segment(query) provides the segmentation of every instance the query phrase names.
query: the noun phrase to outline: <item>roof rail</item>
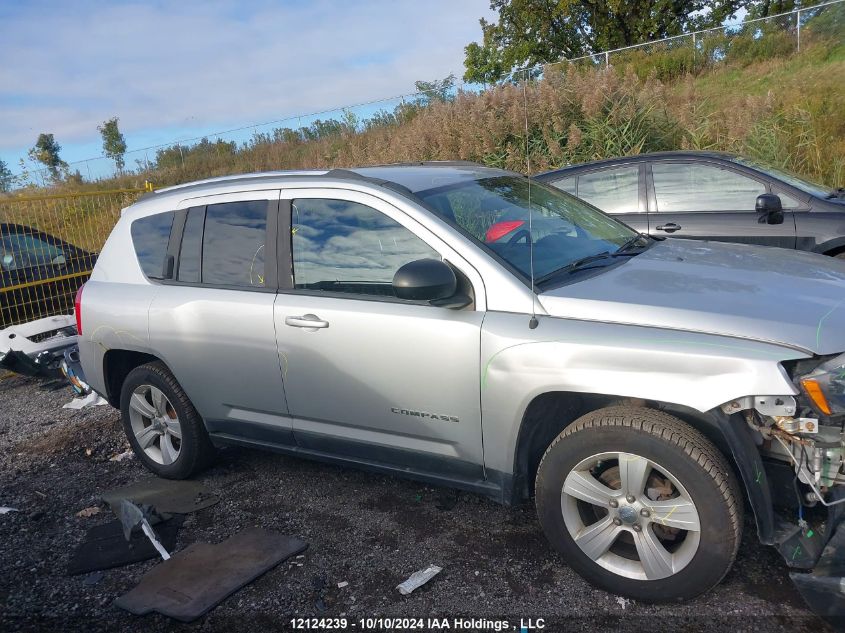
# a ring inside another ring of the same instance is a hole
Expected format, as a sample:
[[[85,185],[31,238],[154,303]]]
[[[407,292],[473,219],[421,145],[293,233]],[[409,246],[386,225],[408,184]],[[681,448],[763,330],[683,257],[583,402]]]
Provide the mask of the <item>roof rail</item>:
[[[197,185],[224,182],[234,180],[249,179],[267,177],[292,176],[317,175],[324,175],[327,170],[276,170],[278,171],[257,172],[222,176],[203,179],[156,189],[154,193],[159,193],[172,191]]]

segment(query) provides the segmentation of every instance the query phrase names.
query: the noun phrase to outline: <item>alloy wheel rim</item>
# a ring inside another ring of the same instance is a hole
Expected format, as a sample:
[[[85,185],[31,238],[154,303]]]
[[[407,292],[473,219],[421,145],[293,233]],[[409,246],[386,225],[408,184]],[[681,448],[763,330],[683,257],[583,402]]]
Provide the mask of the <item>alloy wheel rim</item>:
[[[181,425],[174,407],[162,390],[152,385],[146,384],[137,387],[132,393],[129,403],[129,414],[132,431],[138,444],[147,456],[158,464],[169,465],[175,462],[181,453],[182,439]]]
[[[615,574],[637,580],[657,580],[670,577],[684,569],[693,559],[699,547],[701,527],[698,511],[688,491],[672,473],[652,460],[628,452],[605,452],[584,459],[567,474],[561,493],[561,508],[566,528],[581,551],[597,564]]]

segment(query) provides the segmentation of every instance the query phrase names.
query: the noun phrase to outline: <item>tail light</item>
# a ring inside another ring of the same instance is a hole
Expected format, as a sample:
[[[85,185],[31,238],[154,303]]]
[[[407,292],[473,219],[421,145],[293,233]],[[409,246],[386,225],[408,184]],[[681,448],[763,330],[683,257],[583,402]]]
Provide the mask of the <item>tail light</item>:
[[[75,296],[74,307],[74,312],[76,321],[77,331],[78,335],[82,336],[82,326],[81,303],[84,285],[80,286]]]

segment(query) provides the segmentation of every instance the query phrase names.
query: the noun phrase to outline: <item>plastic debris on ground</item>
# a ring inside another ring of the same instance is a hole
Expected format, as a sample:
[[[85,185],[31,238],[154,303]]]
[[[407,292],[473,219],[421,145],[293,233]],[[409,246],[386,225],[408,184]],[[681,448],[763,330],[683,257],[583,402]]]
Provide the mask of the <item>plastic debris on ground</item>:
[[[95,506],[92,507],[88,507],[83,509],[76,513],[75,517],[84,518],[89,518],[100,513],[102,508]]]
[[[0,507],[0,514],[6,514],[12,512],[18,512],[20,511],[16,508],[10,507]]]
[[[121,462],[127,460],[134,459],[134,452],[130,449],[129,449],[121,453],[115,455],[110,458],[109,461],[116,462]]]
[[[115,605],[137,615],[143,615],[154,611],[183,622],[191,622],[209,611],[223,600],[288,558],[304,550],[308,544],[298,539],[258,528],[248,528],[218,544],[196,543],[174,554],[172,558],[153,567],[142,579],[136,587],[115,601]]]
[[[170,554],[163,546],[159,540],[148,519],[151,510],[147,507],[141,508],[125,499],[119,504],[119,509],[116,513],[123,527],[125,539],[129,541],[134,530],[140,527],[165,562],[170,559]]]
[[[416,589],[430,581],[432,578],[442,571],[441,567],[434,565],[429,565],[428,567],[413,574],[404,582],[396,587],[402,595],[408,595]]]
[[[63,405],[62,408],[66,409],[79,410],[86,407],[95,406],[100,406],[108,404],[108,402],[98,394],[92,391],[87,396],[72,399],[71,401]]]

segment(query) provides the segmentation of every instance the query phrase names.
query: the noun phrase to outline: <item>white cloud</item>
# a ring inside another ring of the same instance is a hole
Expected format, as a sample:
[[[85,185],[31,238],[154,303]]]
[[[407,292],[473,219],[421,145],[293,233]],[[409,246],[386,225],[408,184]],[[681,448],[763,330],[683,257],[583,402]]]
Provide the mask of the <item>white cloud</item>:
[[[371,0],[365,3],[326,0],[246,3],[235,0],[186,0],[181,2],[59,3],[32,2],[0,10],[0,148],[7,154],[32,145],[39,131],[53,132],[63,146],[97,140],[96,125],[116,114],[133,150],[133,134],[167,128],[216,129],[317,111],[413,91],[414,80],[440,78],[451,72],[462,75],[463,45],[480,38],[479,17],[490,17],[489,0]]]

